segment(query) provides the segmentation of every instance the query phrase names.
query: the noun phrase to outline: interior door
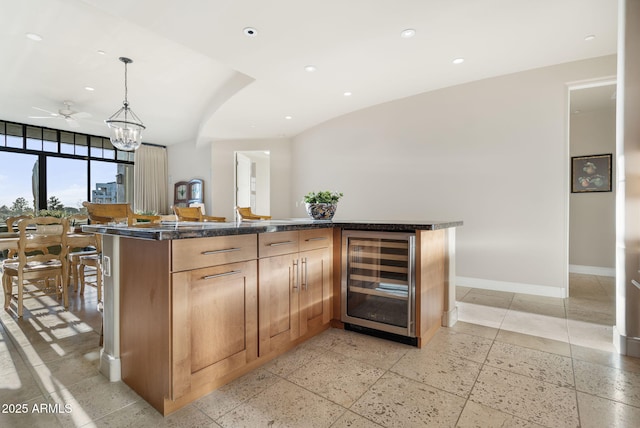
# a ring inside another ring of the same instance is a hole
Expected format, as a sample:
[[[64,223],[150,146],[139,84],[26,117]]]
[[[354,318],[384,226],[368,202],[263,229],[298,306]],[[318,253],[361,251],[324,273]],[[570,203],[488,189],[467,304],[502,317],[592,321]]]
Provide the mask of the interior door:
[[[251,159],[245,155],[237,151],[236,156],[236,205],[243,207],[251,207]]]

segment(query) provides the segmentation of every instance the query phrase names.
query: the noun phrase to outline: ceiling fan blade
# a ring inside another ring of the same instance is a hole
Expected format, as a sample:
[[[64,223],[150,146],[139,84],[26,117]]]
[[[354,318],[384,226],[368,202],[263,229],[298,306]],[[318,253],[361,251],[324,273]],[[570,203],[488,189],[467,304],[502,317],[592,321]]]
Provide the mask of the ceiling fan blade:
[[[65,119],[68,125],[73,128],[76,128],[80,126],[80,124],[75,120],[73,118],[67,117]]]
[[[38,119],[52,119],[56,117],[52,116],[28,116],[29,118]]]
[[[90,113],[84,112],[77,112],[70,115],[75,119],[79,119],[90,118],[92,115]]]
[[[47,113],[54,117],[60,116],[58,115],[60,114],[53,112],[52,112],[48,110],[37,107],[31,107],[37,110],[39,110]]]

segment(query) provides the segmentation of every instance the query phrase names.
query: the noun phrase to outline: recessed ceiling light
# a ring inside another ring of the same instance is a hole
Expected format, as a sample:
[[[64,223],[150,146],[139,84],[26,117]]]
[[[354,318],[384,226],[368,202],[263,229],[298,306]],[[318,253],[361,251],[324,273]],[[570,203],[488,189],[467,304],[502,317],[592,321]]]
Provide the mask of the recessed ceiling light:
[[[255,37],[257,34],[258,33],[256,29],[252,27],[246,27],[243,29],[243,33],[248,37]]]
[[[346,97],[350,97],[352,94],[352,92],[348,91],[347,91],[342,94]]]
[[[31,40],[36,41],[42,41],[43,39],[43,37],[35,33],[26,33],[26,37]]]
[[[591,41],[595,39],[597,37],[594,35],[588,35],[583,39],[586,41]]]
[[[310,72],[315,72],[317,69],[317,67],[313,65],[308,65],[304,67],[305,71]]]
[[[292,116],[288,115],[286,116],[285,117],[286,120],[291,120],[292,118]]]
[[[453,60],[453,64],[460,64],[464,62],[464,58],[457,58]]]
[[[100,55],[104,55],[106,54],[105,51],[101,50],[99,50],[96,52]]]
[[[96,90],[92,87],[88,86],[87,85],[84,89],[88,91],[91,91],[89,92]]]
[[[406,29],[401,32],[401,37],[404,38],[410,38],[415,36],[416,32],[416,30],[414,29]]]

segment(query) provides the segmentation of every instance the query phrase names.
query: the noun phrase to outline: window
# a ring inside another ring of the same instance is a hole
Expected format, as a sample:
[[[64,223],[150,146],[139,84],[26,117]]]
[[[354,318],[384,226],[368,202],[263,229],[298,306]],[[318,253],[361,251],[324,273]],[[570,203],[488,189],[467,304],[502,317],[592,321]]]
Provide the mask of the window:
[[[46,169],[47,197],[47,209],[51,211],[64,211],[68,213],[78,213],[82,208],[82,202],[87,200],[87,164],[85,160],[49,156],[46,159],[47,165]]]
[[[39,208],[35,204],[38,199],[38,195],[34,193],[33,181],[38,179],[34,175],[34,171],[38,172],[38,156],[25,154],[0,151],[0,165],[2,165],[0,172],[0,216],[3,222],[8,217],[26,214],[32,214]]]
[[[77,212],[82,208],[81,203],[87,200],[99,202],[133,202],[133,175],[134,153],[116,150],[107,138],[4,121],[0,121],[0,205],[0,221],[4,224],[5,218],[16,215],[38,213],[42,210],[47,209],[69,213]]]
[[[96,203],[132,203],[131,190],[133,186],[132,180],[133,176],[133,165],[121,164],[110,162],[96,161],[92,160],[90,168],[91,170],[91,196],[90,201]]]

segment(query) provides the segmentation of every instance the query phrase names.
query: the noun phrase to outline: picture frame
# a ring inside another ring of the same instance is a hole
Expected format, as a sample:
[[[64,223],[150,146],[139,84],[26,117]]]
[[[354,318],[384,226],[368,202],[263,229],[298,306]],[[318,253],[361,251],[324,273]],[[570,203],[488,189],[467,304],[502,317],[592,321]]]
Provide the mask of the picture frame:
[[[571,158],[571,193],[579,193],[612,192],[612,154],[600,154],[598,155],[576,156]]]
[[[188,206],[189,196],[190,195],[189,190],[189,182],[185,181],[180,181],[175,183],[174,188],[174,206],[184,207]]]

